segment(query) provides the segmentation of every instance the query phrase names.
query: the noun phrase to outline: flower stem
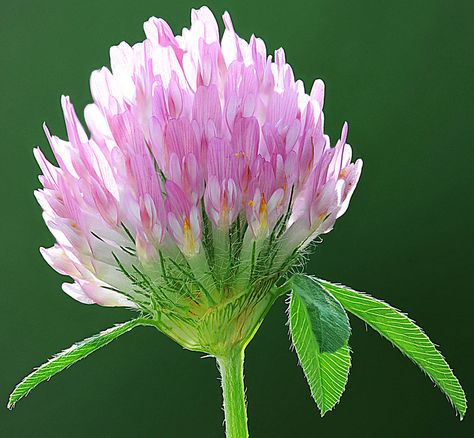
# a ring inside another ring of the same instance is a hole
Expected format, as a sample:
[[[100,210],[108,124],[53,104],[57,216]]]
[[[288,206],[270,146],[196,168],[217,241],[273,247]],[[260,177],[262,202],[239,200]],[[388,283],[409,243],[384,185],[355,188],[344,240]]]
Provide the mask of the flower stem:
[[[248,438],[247,419],[245,393],[243,373],[244,353],[243,349],[239,348],[229,351],[224,357],[218,357],[217,360],[222,379],[222,386],[224,403],[226,434],[226,438]]]

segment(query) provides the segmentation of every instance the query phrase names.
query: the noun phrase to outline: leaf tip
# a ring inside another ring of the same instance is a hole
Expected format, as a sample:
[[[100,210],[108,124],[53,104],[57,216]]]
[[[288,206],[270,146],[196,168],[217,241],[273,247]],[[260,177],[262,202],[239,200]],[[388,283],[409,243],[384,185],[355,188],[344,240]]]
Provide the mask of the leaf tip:
[[[459,409],[458,408],[459,418],[461,422],[464,418],[467,411],[467,401],[465,401],[465,404],[461,407],[463,408]]]
[[[7,409],[11,411],[15,407],[15,403],[17,403],[10,397],[7,404]]]

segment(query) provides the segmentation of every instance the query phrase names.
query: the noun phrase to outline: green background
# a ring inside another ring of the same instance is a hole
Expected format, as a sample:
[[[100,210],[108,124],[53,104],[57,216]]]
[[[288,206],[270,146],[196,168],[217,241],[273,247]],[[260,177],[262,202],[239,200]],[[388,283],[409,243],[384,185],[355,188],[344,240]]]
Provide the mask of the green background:
[[[473,7],[471,1],[263,1],[207,2],[218,17],[227,8],[240,35],[247,38],[254,32],[266,41],[269,52],[283,45],[297,76],[309,87],[316,76],[326,80],[326,130],[335,139],[344,120],[350,121],[349,141],[366,164],[350,209],[312,257],[308,272],[365,290],[409,313],[440,347],[474,401],[472,308],[473,238],[473,174],[474,54]],[[37,248],[53,243],[31,192],[39,185],[31,148],[36,145],[48,150],[40,125],[45,119],[54,133],[65,135],[59,103],[60,94],[69,94],[78,109],[90,101],[88,85],[90,71],[108,64],[108,48],[122,40],[132,43],[143,39],[142,22],[152,15],[164,17],[177,33],[189,23],[190,8],[200,3],[184,1],[2,1],[0,12],[1,239],[0,400],[3,407],[13,386],[35,366],[74,342],[131,317],[127,310],[81,305],[61,292],[62,278],[46,265]],[[11,412],[0,409],[0,437],[223,437],[221,396],[215,363],[182,349],[151,328],[140,328],[41,386]],[[473,437],[473,411],[460,423],[445,398],[421,372],[379,336],[354,319],[351,345],[354,351],[351,378],[340,405],[321,420],[294,354],[289,348],[284,300],[275,305],[247,352],[246,375],[250,430],[253,437],[355,436],[360,437]]]

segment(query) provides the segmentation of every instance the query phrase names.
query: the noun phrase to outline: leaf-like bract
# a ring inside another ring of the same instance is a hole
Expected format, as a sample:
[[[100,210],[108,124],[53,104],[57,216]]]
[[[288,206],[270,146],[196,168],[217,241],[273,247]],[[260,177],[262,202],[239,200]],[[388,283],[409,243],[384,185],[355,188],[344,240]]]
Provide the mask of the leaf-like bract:
[[[348,378],[350,366],[350,351],[346,340],[343,346],[333,352],[321,352],[319,341],[314,330],[310,315],[303,299],[293,290],[290,305],[290,329],[293,343],[314,399],[320,411],[322,416],[337,404],[344,390]]]
[[[363,320],[370,326],[391,342],[403,353],[419,366],[436,384],[446,395],[462,419],[467,409],[467,403],[465,394],[458,380],[441,354],[422,330],[408,317],[387,304],[364,293],[358,292],[344,286],[333,284],[323,280],[318,280],[324,289],[336,297],[346,310]]]
[[[145,320],[138,318],[115,326],[87,339],[75,344],[53,357],[47,362],[35,370],[26,377],[18,384],[10,395],[7,407],[11,409],[15,406],[16,402],[25,396],[34,388],[42,382],[49,379],[56,374],[78,361],[86,357],[95,351],[111,342],[113,340],[139,325],[146,324]]]

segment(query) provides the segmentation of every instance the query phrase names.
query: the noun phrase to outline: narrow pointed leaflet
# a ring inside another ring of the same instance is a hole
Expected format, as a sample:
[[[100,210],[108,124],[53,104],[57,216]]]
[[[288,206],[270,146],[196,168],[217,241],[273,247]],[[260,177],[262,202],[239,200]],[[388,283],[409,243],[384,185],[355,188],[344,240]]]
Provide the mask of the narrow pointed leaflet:
[[[7,407],[11,410],[19,400],[25,396],[34,388],[42,382],[49,379],[56,374],[99,349],[137,326],[147,324],[146,320],[139,318],[120,324],[119,324],[100,333],[75,344],[69,348],[51,358],[49,361],[42,365],[27,376],[18,384],[10,395]]]
[[[391,342],[404,354],[408,357],[424,371],[446,395],[462,419],[467,409],[467,403],[464,391],[447,362],[422,330],[408,317],[387,304],[364,293],[358,292],[344,286],[333,284],[323,280],[317,279],[321,286],[329,293],[336,297],[346,310],[358,317]]]
[[[297,274],[292,278],[291,283],[293,291],[290,304],[290,329],[293,342],[301,365],[310,387],[311,393],[320,411],[322,416],[336,405],[344,390],[348,377],[350,366],[350,351],[347,343],[350,333],[350,328],[347,316],[341,304],[333,297],[325,292],[317,282],[310,277]]]

